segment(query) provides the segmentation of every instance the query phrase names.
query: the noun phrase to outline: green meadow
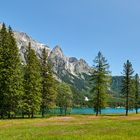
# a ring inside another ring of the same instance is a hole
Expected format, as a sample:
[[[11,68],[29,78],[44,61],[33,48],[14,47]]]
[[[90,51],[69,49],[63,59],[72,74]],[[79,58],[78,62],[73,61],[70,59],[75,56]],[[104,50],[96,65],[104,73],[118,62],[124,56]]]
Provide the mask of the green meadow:
[[[119,115],[115,115],[101,116],[97,117],[93,115],[81,115],[63,116],[59,116],[47,118],[24,119],[4,120],[0,120],[0,140],[139,140],[140,138],[140,115],[131,114],[128,116]]]

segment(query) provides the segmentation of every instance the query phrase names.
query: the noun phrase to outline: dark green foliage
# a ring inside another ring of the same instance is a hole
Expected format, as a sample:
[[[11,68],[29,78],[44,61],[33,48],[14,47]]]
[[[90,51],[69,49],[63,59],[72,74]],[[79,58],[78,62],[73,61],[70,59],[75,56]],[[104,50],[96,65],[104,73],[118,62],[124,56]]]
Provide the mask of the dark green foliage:
[[[46,51],[45,47],[42,52],[41,66],[42,82],[42,102],[41,106],[42,116],[44,117],[45,110],[47,110],[47,112],[50,108],[54,107],[55,103],[56,95],[56,90],[55,86],[56,88],[55,80],[53,76],[52,66],[50,61],[48,60],[48,56],[46,52]]]
[[[140,81],[139,76],[137,73],[135,76],[134,83],[135,91],[134,89],[135,94],[134,92],[134,99],[135,105],[136,115],[138,112],[139,105],[139,101],[140,87]]]
[[[24,78],[24,85],[25,93],[23,99],[22,107],[23,111],[23,113],[27,113],[28,115],[28,117],[33,117],[34,113],[38,111],[39,111],[41,103],[41,78],[40,63],[36,55],[34,50],[32,48],[31,50],[31,45],[30,42],[27,50],[26,59],[25,71]]]
[[[72,107],[72,99],[73,97],[72,92],[70,88],[70,86],[65,83],[62,83],[58,85],[57,90],[58,93],[57,98],[57,104],[60,108],[60,111],[62,115],[64,111],[65,116],[67,112],[68,107],[69,108]]]
[[[124,63],[123,75],[122,86],[122,93],[126,100],[125,106],[126,110],[126,117],[128,114],[129,107],[130,109],[133,105],[133,92],[132,90],[133,88],[132,85],[133,87],[132,80],[133,77],[132,76],[134,72],[134,70],[133,70],[131,62],[130,62],[128,59],[126,63]]]
[[[93,106],[97,116],[100,112],[101,114],[101,109],[106,107],[107,103],[107,96],[110,85],[110,78],[109,73],[110,73],[108,69],[109,68],[109,64],[108,64],[106,59],[105,58],[101,53],[100,51],[94,61],[95,65],[93,68],[93,72],[91,74],[91,92],[93,95]]]
[[[21,99],[23,92],[23,88],[22,84],[23,80],[23,76],[21,70],[21,65],[19,53],[13,33],[11,27],[8,28],[10,29],[6,29],[6,27],[4,23],[0,32],[0,102],[0,113],[2,118],[4,115],[8,115],[9,118],[14,116],[18,109],[20,105]]]
[[[3,22],[2,29],[0,31],[0,114],[3,119],[4,114],[5,116],[6,114],[6,92],[5,94],[6,90],[6,86],[7,86],[5,79],[6,81],[6,68],[5,64],[6,65],[4,61],[5,61],[6,54],[7,52],[5,54],[4,50],[5,52],[8,47],[8,35],[5,24]]]

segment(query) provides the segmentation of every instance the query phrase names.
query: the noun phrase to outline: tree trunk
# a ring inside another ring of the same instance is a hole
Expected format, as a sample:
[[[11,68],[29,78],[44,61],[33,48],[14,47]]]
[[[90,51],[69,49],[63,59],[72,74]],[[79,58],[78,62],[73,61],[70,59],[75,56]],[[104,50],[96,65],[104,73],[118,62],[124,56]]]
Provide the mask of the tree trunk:
[[[98,111],[96,111],[96,116],[98,116]]]
[[[28,113],[28,118],[30,118],[30,113]]]
[[[22,118],[24,118],[24,112],[22,110]]]
[[[31,117],[32,118],[34,118],[34,114],[32,110]]]
[[[99,112],[100,114],[101,116],[101,108]]]
[[[63,113],[63,109],[64,108],[60,107],[60,112],[61,116]]]
[[[44,112],[45,114],[44,109],[44,108],[42,108],[42,117],[44,117]]]
[[[136,114],[138,114],[138,107],[136,106],[135,110],[136,108]]]
[[[98,116],[99,112],[99,103],[100,99],[99,98],[100,92],[98,87],[97,99],[97,105],[96,116]]]
[[[128,109],[126,107],[126,116],[128,116]]]
[[[128,96],[127,94],[126,103],[126,116],[128,116]]]
[[[128,112],[129,104],[128,99],[129,101],[129,86],[127,84],[127,90],[126,94],[127,92],[126,97],[126,116],[128,116]],[[128,79],[128,75],[127,78]],[[127,80],[127,81],[128,81],[129,80]]]
[[[99,112],[99,108],[97,106],[96,112],[96,116],[98,116]]]
[[[65,107],[65,117],[67,114],[67,107]]]
[[[10,112],[8,112],[8,119],[10,119]]]

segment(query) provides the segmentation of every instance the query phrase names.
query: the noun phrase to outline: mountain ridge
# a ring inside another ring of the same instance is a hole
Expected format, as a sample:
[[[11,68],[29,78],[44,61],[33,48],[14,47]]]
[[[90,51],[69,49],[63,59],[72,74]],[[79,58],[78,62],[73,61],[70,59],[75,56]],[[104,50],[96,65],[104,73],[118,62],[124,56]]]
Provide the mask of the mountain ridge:
[[[66,56],[63,52],[63,51],[59,45],[57,45],[53,48],[52,49],[45,44],[39,42],[34,39],[26,33],[13,30],[14,36],[16,40],[19,50],[21,58],[23,64],[26,64],[26,58],[25,56],[29,41],[31,44],[32,49],[36,51],[35,52],[39,59],[40,58],[41,58],[43,48],[46,48],[46,50],[48,53],[48,57],[51,62],[52,62],[54,75],[58,81],[63,81],[74,86],[76,88],[80,90],[86,89],[89,82],[85,81],[87,74],[88,76],[91,69],[91,68],[85,60],[81,58],[82,59],[77,59],[76,57],[72,57]],[[2,26],[2,24],[0,24],[0,29]],[[78,83],[78,84],[76,83],[77,81]]]
[[[90,76],[89,76],[92,69],[84,59],[77,59],[76,57],[72,57],[66,56],[65,55],[62,49],[59,45],[57,45],[53,48],[51,48],[47,45],[39,42],[35,40],[25,32],[13,31],[14,32],[14,36],[16,40],[20,53],[22,61],[22,63],[26,63],[25,55],[28,45],[29,41],[31,43],[31,47],[35,50],[35,52],[40,59],[41,57],[41,56],[43,48],[46,48],[48,55],[49,60],[52,62],[53,67],[54,75],[58,81],[63,81],[69,84],[70,84],[80,91],[89,89],[89,80]],[[118,91],[116,92],[120,91],[116,88],[115,87],[116,82],[118,82],[118,80],[120,84],[119,78],[114,78],[117,80],[112,79],[113,87],[112,89]],[[2,24],[0,24],[0,29],[2,26]]]

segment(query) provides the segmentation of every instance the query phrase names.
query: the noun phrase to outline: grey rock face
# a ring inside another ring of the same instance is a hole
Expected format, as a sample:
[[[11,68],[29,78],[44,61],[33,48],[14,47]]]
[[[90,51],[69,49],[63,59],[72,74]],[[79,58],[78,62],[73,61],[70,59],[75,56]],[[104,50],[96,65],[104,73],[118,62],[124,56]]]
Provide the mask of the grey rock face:
[[[57,72],[61,70],[63,73],[66,69],[66,71],[76,76],[78,76],[78,74],[84,73],[88,74],[90,70],[90,68],[86,62],[86,61],[82,59],[78,60],[77,58],[73,57],[69,57],[65,56],[62,50],[59,46],[56,46],[55,49],[54,47],[50,53],[49,58],[52,62],[54,67],[54,71]]]
[[[77,62],[78,60],[78,59],[74,57],[70,57],[69,60],[70,63]]]
[[[16,32],[15,30],[14,35],[16,39],[17,43],[17,44],[21,53],[25,53],[23,51],[24,49],[25,51],[28,46],[28,43],[31,42],[32,47],[35,51],[38,56],[42,55],[41,54],[42,49],[45,47],[46,48],[48,52],[50,52],[50,48],[46,45],[38,42],[34,40],[29,36],[25,33],[21,32]]]
[[[88,74],[90,70],[90,68],[86,62],[86,61],[82,59],[78,60],[77,58],[73,57],[69,57],[65,56],[60,46],[55,46],[52,50],[46,45],[38,42],[34,40],[29,36],[25,33],[21,32],[14,32],[15,37],[17,41],[17,45],[18,45],[23,62],[26,63],[25,58],[25,53],[28,46],[28,43],[31,42],[32,47],[35,51],[39,58],[40,56],[41,58],[41,53],[43,48],[46,48],[47,52],[48,52],[49,58],[51,61],[53,65],[53,69],[55,73],[59,74],[60,73],[65,74],[66,72],[66,71],[73,75],[77,76],[82,73],[84,73]]]
[[[53,69],[57,76],[58,75],[59,77],[59,74],[62,75],[70,74],[80,78],[79,75],[79,74],[86,73],[84,74],[89,74],[90,68],[86,62],[86,61],[82,59],[78,60],[77,58],[73,57],[69,57],[65,56],[60,46],[56,46],[52,49],[50,49],[47,45],[40,43],[37,41],[31,38],[30,36],[23,32],[20,32],[14,31],[14,35],[16,39],[18,47],[20,51],[21,58],[24,64],[25,63],[26,63],[25,55],[28,45],[29,41],[31,43],[31,47],[35,50],[36,53],[39,58],[41,57],[41,53],[43,48],[47,48],[46,49],[48,53],[49,58],[51,61],[53,65]],[[1,29],[1,25],[0,23],[0,27]]]

